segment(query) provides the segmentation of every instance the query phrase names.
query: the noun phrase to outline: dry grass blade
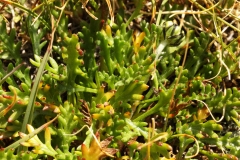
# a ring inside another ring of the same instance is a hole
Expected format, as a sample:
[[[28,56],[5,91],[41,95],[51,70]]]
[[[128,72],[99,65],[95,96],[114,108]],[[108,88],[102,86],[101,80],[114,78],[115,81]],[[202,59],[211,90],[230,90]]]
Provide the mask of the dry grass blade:
[[[86,9],[85,10],[93,19],[98,20],[98,18],[91,13],[87,8],[86,6],[89,0],[85,0],[81,1],[82,3],[82,8]]]
[[[110,0],[106,0],[106,2],[108,6],[109,12],[111,19],[110,27],[111,26],[112,26],[114,22],[114,10],[112,9]]]
[[[0,80],[0,85],[4,83],[6,79],[10,76],[17,70],[23,66],[21,65],[25,65],[25,63],[22,63],[17,66],[5,76]]]
[[[164,126],[163,131],[166,131],[168,123],[169,115],[171,110],[171,106],[173,106],[174,102],[174,97],[176,90],[178,84],[181,77],[181,75],[186,61],[189,45],[189,35],[190,37],[189,33],[190,34],[188,30],[187,33],[186,42],[187,42],[185,46],[185,51],[183,60],[182,65],[180,68],[179,75],[178,75],[176,83],[175,83],[172,96],[170,100],[170,103],[166,117],[166,120]]]
[[[20,144],[21,143],[26,141],[30,139],[36,135],[41,131],[48,126],[58,118],[58,114],[55,118],[39,127],[39,128],[34,130],[34,131],[23,138],[22,138],[14,143],[5,148],[4,147],[4,151],[8,151],[6,150],[17,148]]]
[[[152,0],[152,13],[150,23],[154,23],[153,22],[155,18],[156,12],[156,4],[155,0]]]
[[[174,135],[170,138],[178,137],[182,136],[191,138],[195,141],[197,148],[196,153],[193,155],[189,156],[185,156],[185,159],[190,159],[197,156],[199,154],[199,150],[200,150],[198,141],[194,136],[185,134],[177,134],[175,135]]]
[[[35,16],[33,17],[38,17],[38,14],[37,14],[31,10],[29,10],[29,9],[25,7],[20,4],[13,1],[7,0],[0,0],[0,2],[4,3],[2,4],[7,4],[12,5],[17,7],[21,10],[27,12],[29,14]],[[39,20],[48,28],[50,28],[50,27],[46,21],[40,17],[39,16]],[[1,8],[0,10],[1,12]]]

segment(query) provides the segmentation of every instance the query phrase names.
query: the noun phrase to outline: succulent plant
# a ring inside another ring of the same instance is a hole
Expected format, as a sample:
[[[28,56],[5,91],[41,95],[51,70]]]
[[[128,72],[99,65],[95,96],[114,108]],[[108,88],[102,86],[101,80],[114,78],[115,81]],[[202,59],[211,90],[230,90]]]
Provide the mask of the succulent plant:
[[[233,8],[233,1],[222,1],[213,6],[208,2],[204,2],[208,9],[201,5],[196,1],[187,0],[184,7],[183,2],[165,1],[161,3],[138,0],[125,4],[125,0],[115,1],[98,1],[91,0],[52,2],[38,1],[29,8],[25,6],[26,1],[16,2],[4,0],[9,8],[3,6],[1,9],[15,15],[25,12],[23,17],[10,26],[1,15],[0,34],[0,139],[0,143],[4,148],[0,150],[0,159],[71,159],[94,160],[105,159],[197,159],[204,157],[211,159],[236,159],[240,157],[239,146],[240,137],[236,133],[239,129],[239,107],[240,103],[239,82],[239,53],[238,38],[234,37],[239,30],[230,23],[236,23],[233,13],[226,14],[225,9]],[[199,18],[188,13],[194,13],[190,8],[190,4],[202,11],[197,11]],[[225,130],[225,124],[235,124],[234,130]],[[233,31],[234,36],[227,36],[222,33],[226,30]],[[144,11],[152,9],[151,17]],[[33,53],[28,57],[24,57],[24,52]],[[28,133],[23,130],[27,125]],[[227,16],[226,20],[221,15]]]

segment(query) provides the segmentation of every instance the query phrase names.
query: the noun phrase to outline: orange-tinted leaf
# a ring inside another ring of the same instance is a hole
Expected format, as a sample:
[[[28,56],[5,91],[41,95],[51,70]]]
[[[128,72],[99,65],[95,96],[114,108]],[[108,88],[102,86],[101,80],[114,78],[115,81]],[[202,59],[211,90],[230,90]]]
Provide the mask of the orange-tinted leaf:
[[[84,144],[81,145],[82,155],[82,160],[99,160],[105,157],[114,157],[113,155],[119,150],[112,148],[108,148],[106,147],[110,144],[113,137],[109,137],[106,139],[100,142],[100,136],[98,132],[97,132],[95,136],[97,137],[92,139],[94,140],[92,140],[89,148]]]

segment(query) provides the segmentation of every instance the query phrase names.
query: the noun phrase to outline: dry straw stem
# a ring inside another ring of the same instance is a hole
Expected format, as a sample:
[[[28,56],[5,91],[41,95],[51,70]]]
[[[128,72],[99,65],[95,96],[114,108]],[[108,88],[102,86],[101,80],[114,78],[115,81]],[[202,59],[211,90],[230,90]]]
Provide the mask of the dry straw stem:
[[[165,139],[167,139],[165,138],[169,135],[168,134],[167,132],[163,132],[161,133],[157,136],[158,137],[152,140],[153,141],[148,141],[148,142],[143,144],[137,147],[139,148],[136,149],[140,150],[145,147],[147,146],[151,146],[151,144],[160,140]]]
[[[92,128],[92,124],[90,127],[88,125],[84,125],[83,127],[76,132],[72,134],[63,134],[67,136],[72,136],[76,135],[81,132],[84,128],[88,128],[88,129],[94,138],[98,143],[98,144],[100,148],[100,144],[97,139],[97,138],[93,132]]]
[[[6,80],[6,79],[12,75],[13,75],[13,73],[24,65],[26,65],[26,63],[24,62],[22,63],[17,66],[11,71],[3,77],[0,81],[0,85],[2,85]]]
[[[194,139],[195,142],[197,147],[197,150],[195,154],[190,156],[186,156],[183,158],[188,159],[190,159],[198,155],[199,151],[199,145],[198,141],[194,136],[185,134],[178,134],[174,135],[170,138],[178,137],[182,136],[187,137]]]
[[[204,104],[204,105],[207,109],[213,120],[217,123],[221,122],[224,118],[226,110],[226,106],[225,104],[223,108],[222,117],[218,120],[216,120],[211,111],[206,103],[201,100],[195,99],[195,100]],[[226,94],[226,88],[225,83],[223,83],[224,90],[223,91],[225,97]]]
[[[206,8],[205,8],[195,1],[191,0],[189,0],[190,2],[194,4],[199,8],[206,12],[207,13],[212,16],[215,16],[217,14],[213,15],[215,14],[210,11],[211,10],[206,10]],[[239,29],[226,21],[218,16],[217,15],[216,19],[221,22],[230,27],[238,32],[240,32],[240,29]],[[212,10],[212,6],[210,9]]]
[[[55,118],[39,127],[39,128],[34,130],[33,132],[24,137],[20,139],[14,143],[5,148],[4,149],[5,152],[10,149],[14,149],[18,147],[20,144],[20,143],[28,141],[30,139],[36,135],[44,129],[46,128],[53,122],[57,119],[59,115],[58,114]]]
[[[106,2],[108,6],[109,12],[111,19],[111,20],[110,26],[112,26],[114,22],[114,15],[115,5],[115,1],[113,1],[113,10],[112,7],[110,0],[106,0]],[[89,11],[86,6],[89,0],[80,0],[80,1],[82,4],[82,8],[85,9],[85,10],[89,15],[90,16],[94,19],[97,20],[99,19]]]
[[[85,9],[85,10],[93,19],[98,20],[98,18],[91,13],[87,8],[86,6],[89,0],[81,0],[82,4],[82,8]]]
[[[110,27],[111,26],[112,26],[114,22],[114,14],[115,4],[113,0],[113,9],[112,9],[110,0],[106,0],[106,2],[108,6],[109,12],[111,19]]]
[[[223,111],[222,116],[219,120],[216,120],[212,113],[211,112],[211,111],[206,103],[201,100],[195,99],[197,101],[203,103],[205,107],[206,107],[212,118],[216,123],[218,123],[222,121],[225,115],[225,110],[226,106],[223,107]]]
[[[11,5],[17,7],[21,10],[28,13],[29,14],[35,16],[33,17],[38,17],[39,15],[34,12],[31,10],[27,8],[16,2],[8,0],[0,0],[0,3]],[[47,28],[51,28],[50,27],[46,21],[40,17],[39,18],[39,19]],[[0,9],[1,10],[3,7]],[[5,6],[4,4],[3,6]]]
[[[214,8],[212,9],[213,15],[213,20],[215,29],[217,32],[216,31],[217,37],[219,37],[221,45],[223,46],[223,41],[221,31],[219,26],[218,25],[215,12],[214,9]],[[215,78],[220,74],[222,67],[222,65],[225,67],[228,73],[228,77],[230,81],[231,79],[231,74],[229,69],[222,59],[223,47],[222,48],[221,46],[222,50],[219,49],[220,53],[219,56],[219,60],[221,65],[217,75],[209,79],[210,80]]]
[[[149,124],[148,140],[147,150],[147,154],[148,160],[152,159],[150,158],[151,156],[150,152],[151,154],[150,149],[151,151],[151,142],[150,142],[152,137],[154,137],[155,133],[155,118],[151,118],[152,122],[152,123]]]
[[[163,131],[166,131],[168,123],[169,115],[171,111],[171,106],[173,105],[174,101],[174,97],[177,87],[178,84],[181,77],[181,75],[186,61],[189,45],[189,31],[187,30],[186,42],[185,49],[184,57],[183,59],[182,66],[179,67],[180,71],[179,70],[179,74],[177,78],[176,82],[174,86],[172,97],[171,97],[169,106],[167,114],[165,118],[166,118],[166,122],[165,120]]]
[[[92,128],[92,124],[90,127],[88,125],[84,125],[83,127],[76,132],[72,134],[63,134],[66,136],[72,136],[76,135],[81,132],[84,128],[88,128],[89,131],[95,140],[100,149],[102,149],[100,142],[99,142],[97,137],[96,136],[93,132]],[[113,157],[112,155],[108,155],[108,156]]]

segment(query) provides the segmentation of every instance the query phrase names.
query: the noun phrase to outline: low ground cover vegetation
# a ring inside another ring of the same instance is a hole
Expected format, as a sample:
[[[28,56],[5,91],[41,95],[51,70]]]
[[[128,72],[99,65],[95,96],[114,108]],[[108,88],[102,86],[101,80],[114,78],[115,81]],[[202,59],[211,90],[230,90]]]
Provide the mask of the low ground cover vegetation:
[[[98,160],[102,159],[135,160],[145,160],[218,159],[237,160],[240,156],[240,46],[240,3],[235,0],[221,0],[217,1],[209,0],[118,0],[43,0],[24,1],[0,0],[0,124],[0,159],[59,159]]]

